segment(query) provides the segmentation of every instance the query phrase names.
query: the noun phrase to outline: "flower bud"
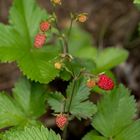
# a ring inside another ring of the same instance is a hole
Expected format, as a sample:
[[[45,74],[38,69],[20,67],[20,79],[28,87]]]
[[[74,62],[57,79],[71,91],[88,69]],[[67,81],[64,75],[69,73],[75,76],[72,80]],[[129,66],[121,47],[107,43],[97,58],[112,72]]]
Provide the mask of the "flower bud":
[[[51,0],[52,3],[56,5],[61,5],[62,4],[62,0]]]
[[[55,68],[59,70],[62,68],[62,64],[60,62],[56,62],[54,65]]]
[[[82,23],[86,22],[88,18],[87,13],[82,13],[78,15],[76,19],[78,19],[76,20]]]

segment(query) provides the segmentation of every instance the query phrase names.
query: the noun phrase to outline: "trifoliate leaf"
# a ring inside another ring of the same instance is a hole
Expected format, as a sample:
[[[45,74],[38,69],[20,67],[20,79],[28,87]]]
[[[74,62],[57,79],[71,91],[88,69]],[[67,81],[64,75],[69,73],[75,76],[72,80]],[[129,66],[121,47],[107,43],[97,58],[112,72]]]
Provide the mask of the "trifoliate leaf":
[[[43,10],[40,9],[35,2],[35,0],[14,0],[13,5],[10,11],[10,25],[8,26],[0,25],[0,60],[3,62],[10,62],[15,61],[19,64],[18,65],[25,76],[26,75],[29,79],[33,80],[38,81],[41,83],[47,83],[51,81],[57,76],[59,71],[57,71],[54,67],[53,61],[54,59],[58,54],[58,50],[60,50],[54,47],[50,46],[43,46],[46,48],[36,49],[34,47],[34,39],[35,35],[39,32],[39,25],[41,21],[46,19],[48,17],[47,13]]]
[[[67,109],[70,109],[71,114],[72,114],[78,118],[89,118],[97,111],[96,107],[93,103],[88,100],[88,97],[90,93],[89,89],[86,87],[86,83],[85,80],[81,79],[79,80],[78,80],[71,82],[67,89]],[[72,96],[72,101],[71,99]]]
[[[139,140],[140,138],[140,120],[134,122],[133,123],[119,133],[114,139],[115,140]]]
[[[23,130],[20,130],[8,132],[3,136],[3,140],[61,140],[60,136],[55,134],[55,132],[51,130],[49,130],[43,126],[39,127],[35,126],[37,127],[27,127]]]
[[[79,119],[84,118],[91,118],[95,113],[97,110],[96,105],[95,105],[87,99],[90,93],[89,89],[86,86],[85,80],[81,79],[79,80],[78,80],[71,82],[67,89],[66,93],[66,97],[63,96],[62,93],[56,92],[57,93],[52,93],[48,94],[48,103],[51,107],[56,113],[61,112],[69,112],[73,115]]]
[[[103,99],[98,103],[97,108],[98,106],[98,111],[93,120],[92,124],[95,129],[100,132],[103,136],[108,137],[112,137],[114,136],[123,130],[124,128],[132,123],[132,119],[135,115],[136,111],[136,104],[133,96],[130,96],[130,93],[124,86],[120,85],[119,87],[108,94],[104,95]]]
[[[63,93],[57,92],[53,93],[48,94],[48,103],[51,107],[56,113],[63,111],[63,109],[62,111],[65,101],[65,97],[61,94]]]
[[[32,122],[32,120],[36,119],[45,113],[46,106],[45,103],[46,99],[43,86],[40,85],[36,83],[31,83],[23,78],[16,83],[14,90],[13,88],[13,98],[5,93],[0,93],[0,128],[4,128],[7,127],[20,125],[20,126],[24,125],[29,122]]]
[[[82,139],[83,140],[108,140],[108,139],[101,136],[99,136],[99,134],[95,131],[91,130],[93,131],[91,131],[85,135]]]
[[[44,114],[46,110],[46,106],[45,104],[46,98],[45,91],[43,85],[41,85],[38,83],[31,83],[27,80],[23,78],[24,79],[20,79],[16,84],[14,89],[13,90],[13,96],[15,100],[20,106],[24,111],[24,113],[28,115],[28,116],[32,116],[33,118],[37,118]]]
[[[95,61],[97,68],[93,71],[96,72],[97,72],[97,73],[105,71],[110,69],[125,61],[127,59],[128,55],[128,51],[125,50],[120,48],[116,48],[110,47],[112,48],[108,48],[98,52],[98,54],[95,60]]]

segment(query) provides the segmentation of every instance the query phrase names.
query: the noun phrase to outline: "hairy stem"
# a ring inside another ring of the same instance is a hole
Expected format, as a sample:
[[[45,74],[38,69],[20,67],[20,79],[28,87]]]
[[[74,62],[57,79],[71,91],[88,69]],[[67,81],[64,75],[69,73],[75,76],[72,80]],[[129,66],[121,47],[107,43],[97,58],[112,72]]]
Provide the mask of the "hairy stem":
[[[68,113],[69,115],[70,111],[72,100],[73,98],[76,85],[76,79],[74,79],[72,91],[70,99],[70,102],[68,108]]]
[[[64,42],[63,51],[64,54],[68,54],[69,50],[68,47],[68,43],[65,37],[63,37]]]
[[[71,18],[70,25],[68,32],[68,42],[69,40],[72,28],[73,22],[73,18]]]
[[[69,104],[67,113],[69,117],[71,105],[74,94],[75,89],[76,85],[76,79],[74,77],[74,81],[71,95],[70,99],[70,103]],[[68,124],[67,124],[64,129],[62,136],[63,140],[66,140],[67,138],[67,134]]]
[[[97,76],[91,73],[84,71],[80,73],[82,73],[85,77],[86,76],[93,78],[97,78]]]
[[[63,132],[62,136],[63,140],[67,140],[67,135],[68,125],[66,125],[63,131]]]
[[[55,25],[59,32],[59,37],[61,37],[63,41],[63,43],[60,39],[60,44],[62,48],[62,52],[65,54],[68,54],[69,50],[68,49],[68,43],[65,37],[61,31],[60,26],[59,28],[58,22],[56,16],[56,11],[55,13],[56,10],[54,5],[53,4],[53,9],[52,13],[54,17],[54,21]]]

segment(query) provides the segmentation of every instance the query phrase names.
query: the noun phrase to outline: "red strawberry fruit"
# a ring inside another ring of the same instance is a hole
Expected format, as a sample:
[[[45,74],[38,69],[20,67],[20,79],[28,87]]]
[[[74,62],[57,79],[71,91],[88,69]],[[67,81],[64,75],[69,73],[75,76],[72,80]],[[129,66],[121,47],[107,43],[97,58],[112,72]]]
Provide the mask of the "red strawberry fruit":
[[[68,120],[67,116],[63,114],[58,114],[60,115],[57,115],[55,122],[56,120],[56,125],[60,128],[62,129],[66,124],[68,121]]]
[[[46,39],[46,35],[44,34],[39,34],[41,33],[38,34],[35,36],[34,45],[35,48],[42,48],[45,43]]]
[[[40,25],[40,29],[43,33],[44,32],[48,31],[50,27],[50,23],[47,21],[45,21],[41,23]]]
[[[104,74],[100,75],[99,74],[99,79],[97,83],[97,84],[101,89],[108,90],[112,90],[114,87],[114,82],[111,78]]]

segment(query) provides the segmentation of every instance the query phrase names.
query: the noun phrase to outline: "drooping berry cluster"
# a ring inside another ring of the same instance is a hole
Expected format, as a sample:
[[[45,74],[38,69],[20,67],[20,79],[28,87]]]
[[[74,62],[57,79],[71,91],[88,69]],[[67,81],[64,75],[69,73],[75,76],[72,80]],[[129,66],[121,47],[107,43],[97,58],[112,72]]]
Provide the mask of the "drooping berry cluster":
[[[48,21],[45,21],[40,24],[40,29],[41,33],[39,33],[35,36],[34,45],[35,48],[42,48],[46,41],[46,37],[45,32],[49,30],[51,25],[50,24]]]
[[[67,124],[68,120],[67,116],[64,114],[60,114],[58,115],[57,115],[55,120],[56,124],[60,129],[65,128],[63,127]]]

